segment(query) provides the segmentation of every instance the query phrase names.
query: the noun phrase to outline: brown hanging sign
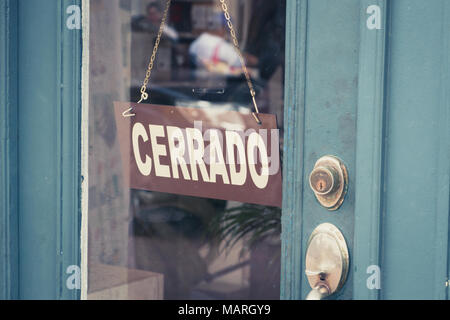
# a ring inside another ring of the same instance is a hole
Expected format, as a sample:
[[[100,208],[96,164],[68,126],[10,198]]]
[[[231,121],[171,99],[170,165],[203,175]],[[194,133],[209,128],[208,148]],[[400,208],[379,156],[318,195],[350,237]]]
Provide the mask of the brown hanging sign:
[[[242,202],[281,207],[281,174],[279,150],[279,133],[274,115],[260,114],[255,98],[256,94],[239,45],[227,5],[226,0],[219,0],[234,46],[242,65],[242,72],[245,76],[255,111],[247,114],[233,111],[225,111],[217,108],[203,109],[140,104],[149,98],[147,90],[159,45],[168,15],[171,0],[167,0],[166,5],[145,78],[140,90],[141,98],[138,103],[114,102],[116,123],[119,133],[125,180],[130,188]]]
[[[252,114],[211,108],[207,109],[139,104],[124,102],[115,102],[115,115],[120,141],[125,180],[130,188],[242,202],[281,207],[282,198],[281,169],[279,150],[279,132],[276,125],[276,116],[267,114],[257,114],[262,124],[258,124]],[[134,114],[130,117],[123,117],[123,111],[132,107]]]

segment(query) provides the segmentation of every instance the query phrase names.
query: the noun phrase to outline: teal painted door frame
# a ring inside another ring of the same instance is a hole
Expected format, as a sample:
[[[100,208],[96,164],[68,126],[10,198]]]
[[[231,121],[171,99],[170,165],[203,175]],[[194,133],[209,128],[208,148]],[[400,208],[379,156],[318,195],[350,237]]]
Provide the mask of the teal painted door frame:
[[[384,285],[381,291],[381,299],[405,298],[410,299],[449,299],[449,287],[445,284],[449,277],[449,211],[450,187],[450,2],[445,0],[436,0],[423,2],[415,0],[409,1],[390,1],[389,32],[390,36],[386,58],[387,73],[385,101],[386,100],[383,169],[384,178],[381,217],[381,236],[380,256]]]
[[[286,299],[304,299],[310,288],[303,273],[307,239],[316,226],[324,222],[332,222],[341,229],[349,246],[351,266],[345,287],[333,297],[339,299],[448,299],[449,256],[450,118],[450,68],[450,2],[443,0],[422,1],[416,0],[344,0],[339,2],[328,0],[298,0],[287,2],[287,24],[284,170],[281,298]],[[308,177],[317,159],[325,154],[333,154],[342,158],[349,169],[350,183],[347,198],[339,211],[330,213],[318,204],[309,188]],[[367,28],[368,6],[379,6],[381,18],[380,29]],[[381,271],[381,289],[370,289],[366,281],[373,274],[367,271],[369,266],[378,266]]]
[[[0,1],[0,8],[0,132],[0,299],[18,298],[18,218],[17,214],[18,208],[18,171],[17,162],[18,158],[16,141],[18,136],[17,127],[17,33],[17,1]]]
[[[66,285],[67,277],[66,270],[70,265],[80,266],[81,177],[80,173],[81,115],[81,30],[70,30],[66,27],[67,7],[71,5],[81,5],[81,1],[73,0],[54,1],[0,0],[0,61],[2,69],[1,76],[1,121],[0,225],[1,241],[0,298],[19,299],[79,299],[80,290],[69,290]]]

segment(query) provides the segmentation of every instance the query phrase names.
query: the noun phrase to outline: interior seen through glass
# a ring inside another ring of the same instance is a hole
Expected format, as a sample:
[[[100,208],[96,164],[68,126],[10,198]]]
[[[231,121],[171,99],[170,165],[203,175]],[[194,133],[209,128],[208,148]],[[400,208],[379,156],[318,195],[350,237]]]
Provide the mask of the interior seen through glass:
[[[113,101],[138,101],[142,84],[165,6],[165,0],[90,0],[90,9],[89,200],[88,299],[280,299],[281,209],[214,199],[200,198],[125,188],[117,130],[114,117]],[[218,0],[173,0],[149,84],[149,99],[146,103],[184,107],[238,110],[252,108],[251,97]],[[282,159],[285,28],[285,0],[228,0],[230,15],[257,94],[256,99],[261,113],[276,114],[280,135],[280,153]]]

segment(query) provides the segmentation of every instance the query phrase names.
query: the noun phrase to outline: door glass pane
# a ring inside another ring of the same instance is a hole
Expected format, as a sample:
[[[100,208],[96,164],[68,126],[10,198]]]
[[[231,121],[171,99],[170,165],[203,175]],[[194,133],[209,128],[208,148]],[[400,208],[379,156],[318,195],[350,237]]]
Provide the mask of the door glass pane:
[[[125,188],[118,133],[114,116],[113,101],[139,101],[140,87],[144,79],[166,1],[142,0],[90,0],[90,84],[89,139],[89,174],[88,299],[278,299],[280,293],[281,209],[231,201],[193,197]],[[219,1],[173,0],[149,85],[150,98],[146,103],[184,107],[242,110],[248,113],[252,105],[248,87],[232,43]],[[256,99],[261,113],[276,114],[280,135],[280,154],[282,149],[283,124],[285,1],[261,0],[228,0],[230,15],[257,93]],[[225,221],[231,222],[235,231],[228,234]]]

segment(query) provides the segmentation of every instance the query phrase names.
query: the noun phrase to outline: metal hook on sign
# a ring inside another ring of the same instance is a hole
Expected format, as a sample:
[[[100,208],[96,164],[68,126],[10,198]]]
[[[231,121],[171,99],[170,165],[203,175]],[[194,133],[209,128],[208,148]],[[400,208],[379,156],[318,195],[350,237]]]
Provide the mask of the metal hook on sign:
[[[255,96],[256,95],[252,94],[252,99],[254,107],[256,112],[253,112],[252,114],[254,118],[258,125],[261,125],[262,124],[261,119],[260,121],[258,114],[259,116],[259,111],[256,101]]]
[[[141,90],[141,99],[137,102],[138,104],[142,102],[143,100],[147,100],[149,96],[148,93],[145,92],[145,88],[144,86]],[[128,117],[133,117],[137,114],[134,113],[130,113],[132,112],[134,108],[132,107],[122,113],[123,117],[127,118]]]
[[[133,107],[132,107],[128,109],[122,113],[122,116],[126,118],[129,117],[134,117],[135,115],[136,114],[130,112],[133,110]]]
[[[145,87],[142,87],[141,91],[142,95],[141,93],[141,99],[137,102],[138,104],[145,100],[147,100],[149,96],[148,93],[145,92]]]

